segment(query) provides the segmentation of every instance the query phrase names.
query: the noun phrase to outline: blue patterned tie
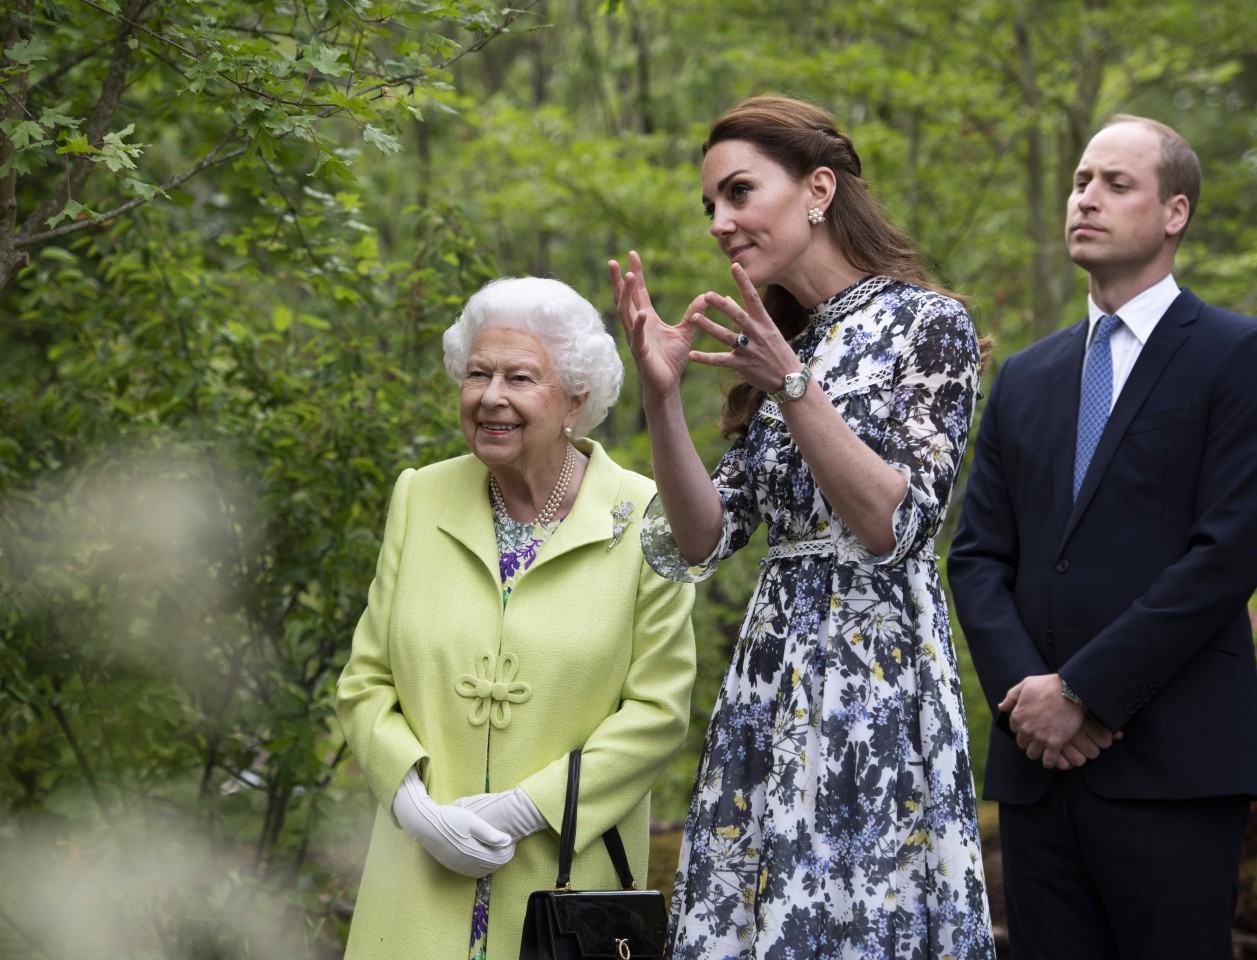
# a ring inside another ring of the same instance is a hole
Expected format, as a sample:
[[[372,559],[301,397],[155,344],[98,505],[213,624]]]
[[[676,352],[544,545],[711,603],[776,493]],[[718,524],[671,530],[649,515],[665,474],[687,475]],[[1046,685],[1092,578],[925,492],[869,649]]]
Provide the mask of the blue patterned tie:
[[[1110,338],[1121,322],[1118,316],[1102,315],[1097,325],[1094,337],[1086,355],[1079,408],[1073,488],[1073,495],[1076,499],[1097,444],[1108,418],[1112,404],[1113,371]]]

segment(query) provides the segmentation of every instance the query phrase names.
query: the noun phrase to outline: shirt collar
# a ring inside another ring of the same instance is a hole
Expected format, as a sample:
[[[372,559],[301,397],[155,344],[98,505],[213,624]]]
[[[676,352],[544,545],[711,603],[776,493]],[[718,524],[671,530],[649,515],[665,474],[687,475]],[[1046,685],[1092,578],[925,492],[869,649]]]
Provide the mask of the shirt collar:
[[[1180,292],[1171,272],[1155,284],[1140,293],[1117,310],[1116,315],[1120,317],[1123,323],[1137,339],[1141,345],[1145,343],[1156,325]],[[1089,323],[1088,330],[1088,343],[1090,343],[1100,318],[1105,314],[1089,295],[1088,300]]]

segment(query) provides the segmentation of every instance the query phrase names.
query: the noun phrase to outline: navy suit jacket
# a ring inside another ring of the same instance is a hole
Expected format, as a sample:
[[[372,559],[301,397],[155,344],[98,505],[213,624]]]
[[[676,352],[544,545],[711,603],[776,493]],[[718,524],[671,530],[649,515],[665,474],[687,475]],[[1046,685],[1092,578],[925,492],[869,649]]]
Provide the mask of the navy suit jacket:
[[[960,623],[997,724],[993,724],[983,795],[1002,802],[1032,803],[1043,795],[1055,774],[1023,754],[995,707],[1008,689],[1026,676],[1059,672],[1103,724],[1125,737],[1080,770],[1094,792],[1111,797],[1161,799],[1257,794],[1257,670],[1246,602],[1257,586],[1257,320],[1208,306],[1185,287],[1153,330],[1129,375],[1099,442],[1076,502],[1071,499],[1077,413],[1088,323],[1082,321],[1008,358],[995,380],[981,420],[959,528],[948,559],[948,575]]]

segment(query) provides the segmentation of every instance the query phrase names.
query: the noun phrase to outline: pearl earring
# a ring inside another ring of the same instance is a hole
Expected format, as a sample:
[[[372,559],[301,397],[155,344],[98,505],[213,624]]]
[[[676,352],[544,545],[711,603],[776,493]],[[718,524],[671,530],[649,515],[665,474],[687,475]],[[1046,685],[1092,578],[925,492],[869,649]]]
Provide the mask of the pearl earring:
[[[570,441],[574,432],[570,426],[566,426],[563,430],[564,436]]]
[[[807,217],[810,224],[814,226],[823,223],[825,219],[824,213],[822,209],[818,207],[813,207],[808,210]]]

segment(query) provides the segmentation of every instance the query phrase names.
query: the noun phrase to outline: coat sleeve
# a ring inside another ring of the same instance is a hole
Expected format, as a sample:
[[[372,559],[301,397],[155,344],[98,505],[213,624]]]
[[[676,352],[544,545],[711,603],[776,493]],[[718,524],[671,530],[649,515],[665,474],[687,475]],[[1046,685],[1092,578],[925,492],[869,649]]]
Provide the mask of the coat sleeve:
[[[1141,597],[1064,664],[1059,671],[1097,717],[1112,730],[1120,729],[1196,654],[1241,615],[1257,584],[1257,389],[1252,373],[1257,367],[1257,327],[1257,322],[1225,352],[1225,369],[1220,373],[1209,399],[1207,435],[1196,487],[1196,512],[1183,554],[1161,572]]]
[[[1021,620],[1014,597],[1019,550],[1018,522],[1004,471],[1001,431],[1006,428],[1001,420],[1002,386],[1015,364],[1009,360],[995,380],[979,426],[972,465],[968,477],[959,526],[948,557],[947,574],[958,618],[993,716],[1000,716],[997,706],[1009,689],[1026,677],[1050,672]]]
[[[337,684],[336,710],[342,731],[372,790],[383,807],[391,811],[393,799],[409,767],[427,759],[428,754],[403,715],[393,677],[390,647],[390,629],[399,563],[408,527],[408,496],[414,469],[402,472],[394,488],[374,579],[370,587],[367,606],[354,632],[351,654]]]
[[[691,619],[695,587],[666,580],[654,572],[642,558],[636,584],[635,618],[631,628],[632,657],[621,688],[620,707],[598,725],[583,745],[578,826],[575,848],[579,854],[643,800],[683,743],[688,726],[691,693],[695,675],[695,647]],[[522,782],[521,786],[556,831],[562,821],[568,760],[565,754]]]

